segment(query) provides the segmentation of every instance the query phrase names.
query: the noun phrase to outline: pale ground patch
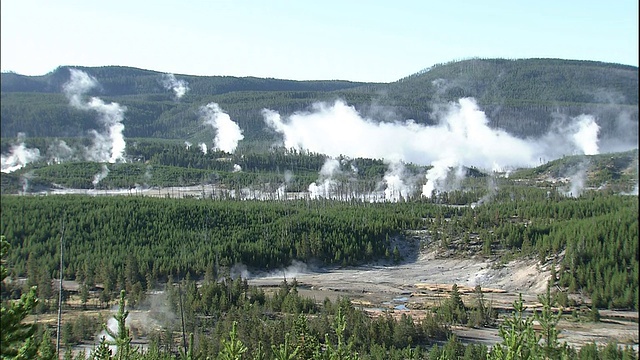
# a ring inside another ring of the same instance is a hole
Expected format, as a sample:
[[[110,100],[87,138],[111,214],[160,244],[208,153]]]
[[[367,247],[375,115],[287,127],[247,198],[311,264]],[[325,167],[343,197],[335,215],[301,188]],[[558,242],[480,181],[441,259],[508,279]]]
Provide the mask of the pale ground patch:
[[[548,264],[541,266],[537,260],[516,260],[497,266],[487,259],[478,257],[466,258],[441,258],[433,251],[420,253],[416,260],[395,265],[372,265],[296,273],[295,278],[299,285],[298,291],[303,296],[314,298],[318,301],[328,298],[333,301],[341,297],[349,297],[355,305],[371,312],[391,311],[398,313],[407,313],[419,319],[425,308],[438,303],[449,296],[447,290],[455,283],[463,289],[462,298],[469,305],[473,303],[472,293],[466,292],[479,284],[485,292],[485,297],[496,309],[508,310],[521,293],[526,307],[533,308],[540,305],[536,297],[545,292],[550,273]],[[599,323],[562,320],[558,325],[560,341],[576,347],[593,342],[604,346],[609,340],[638,348],[638,312],[623,312],[611,313],[604,310],[600,312],[603,317],[616,316],[615,320],[605,319]],[[496,328],[473,329],[464,327],[455,327],[454,331],[462,341],[491,345],[501,341]],[[277,287],[283,280],[283,276],[256,277],[249,280],[249,284],[267,287]],[[294,277],[289,277],[286,281],[292,281]]]

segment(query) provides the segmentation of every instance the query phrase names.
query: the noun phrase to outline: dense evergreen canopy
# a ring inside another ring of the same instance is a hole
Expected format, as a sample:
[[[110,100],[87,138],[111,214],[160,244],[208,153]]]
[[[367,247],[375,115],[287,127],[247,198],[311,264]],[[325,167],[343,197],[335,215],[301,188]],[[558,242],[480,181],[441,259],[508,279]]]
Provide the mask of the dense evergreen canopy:
[[[209,129],[198,118],[198,108],[210,102],[217,102],[243,130],[247,141],[273,139],[273,134],[265,132],[261,109],[268,108],[286,114],[307,109],[314,102],[342,99],[366,115],[378,120],[414,119],[418,123],[433,124],[436,120],[433,116],[434,106],[464,97],[474,97],[488,116],[491,126],[502,128],[520,137],[536,136],[544,133],[553,121],[552,113],[574,116],[584,113],[597,115],[602,135],[638,139],[616,127],[621,112],[627,115],[632,123],[638,124],[638,69],[632,66],[586,61],[550,59],[470,59],[462,61],[440,64],[392,83],[385,84],[338,81],[296,81],[258,78],[210,77],[179,75],[178,79],[188,81],[189,91],[179,102],[161,84],[163,74],[153,71],[122,67],[76,67],[95,77],[102,86],[89,94],[126,106],[125,136],[181,139],[195,142],[211,137]],[[41,76],[26,76],[10,73],[2,73],[2,101],[0,105],[3,137],[15,137],[18,132],[26,132],[29,137],[62,137],[83,135],[96,121],[92,114],[71,109],[60,88],[69,78],[69,67],[60,67],[51,73]],[[381,107],[386,109],[384,118],[379,117]],[[395,119],[387,118],[393,112]]]

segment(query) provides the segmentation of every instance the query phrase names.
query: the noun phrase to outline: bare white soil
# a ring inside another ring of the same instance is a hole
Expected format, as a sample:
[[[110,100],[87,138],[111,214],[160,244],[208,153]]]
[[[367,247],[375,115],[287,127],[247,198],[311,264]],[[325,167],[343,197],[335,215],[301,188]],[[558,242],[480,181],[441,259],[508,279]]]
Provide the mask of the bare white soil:
[[[526,307],[535,308],[540,305],[536,298],[545,292],[550,273],[548,268],[539,264],[537,260],[518,260],[497,266],[489,260],[482,258],[440,258],[435,251],[420,253],[415,260],[395,265],[373,265],[315,271],[282,272],[265,276],[257,276],[249,280],[249,284],[268,287],[277,287],[285,279],[298,282],[298,293],[320,301],[327,297],[333,301],[343,296],[350,298],[355,305],[364,309],[374,315],[385,311],[397,314],[407,313],[418,319],[425,309],[438,303],[449,296],[448,292],[453,284],[457,284],[467,305],[473,305],[472,289],[479,284],[483,290],[485,298],[494,308],[508,310],[521,293]],[[624,312],[610,313],[602,310],[601,315],[605,318],[610,315],[617,319],[605,319],[597,323],[582,321],[568,321],[569,315],[558,324],[560,341],[578,348],[584,344],[594,342],[602,346],[612,341],[638,348],[638,312]],[[454,331],[462,341],[491,345],[501,341],[497,328],[476,329],[455,326]]]

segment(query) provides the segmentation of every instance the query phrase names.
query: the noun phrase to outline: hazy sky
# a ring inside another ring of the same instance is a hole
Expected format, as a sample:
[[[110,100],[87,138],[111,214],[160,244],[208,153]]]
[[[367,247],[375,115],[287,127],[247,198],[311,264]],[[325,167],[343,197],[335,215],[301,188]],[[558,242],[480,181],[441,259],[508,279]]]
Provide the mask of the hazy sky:
[[[337,79],[374,82],[391,82],[436,64],[473,57],[527,58],[538,57],[604,61],[638,66],[638,0],[591,1],[587,0],[538,1],[496,0],[442,1],[304,0],[247,0],[225,1],[203,0],[180,1],[158,0],[153,1],[31,0],[1,0],[1,69],[28,75],[43,75],[61,65],[82,66],[123,65],[175,74],[249,76],[302,80],[320,80]]]

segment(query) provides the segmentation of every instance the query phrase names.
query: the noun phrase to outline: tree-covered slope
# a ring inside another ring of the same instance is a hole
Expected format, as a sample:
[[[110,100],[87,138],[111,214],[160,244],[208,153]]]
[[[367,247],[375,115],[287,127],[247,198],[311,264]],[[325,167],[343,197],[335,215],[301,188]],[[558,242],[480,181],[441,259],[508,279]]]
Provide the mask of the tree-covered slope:
[[[161,72],[121,66],[88,67],[80,66],[62,66],[49,73],[41,76],[26,76],[14,73],[2,73],[2,83],[0,88],[2,92],[34,92],[55,93],[60,92],[63,86],[69,79],[69,69],[77,69],[83,71],[97,79],[101,86],[95,93],[105,96],[139,95],[148,94],[166,94],[171,95],[163,85],[163,79],[167,74]],[[211,95],[242,91],[330,91],[360,86],[364,83],[337,80],[299,81],[268,78],[221,76],[205,76],[179,75],[175,78],[188,82],[189,92],[193,95]]]
[[[638,67],[589,61],[549,59],[472,59],[437,65],[389,84],[336,81],[299,81],[245,77],[176,75],[176,79],[185,82],[189,89],[184,97],[177,101],[172,91],[163,87],[162,81],[166,74],[154,71],[123,67],[76,67],[97,79],[100,86],[88,95],[98,96],[107,102],[117,102],[127,108],[124,121],[126,137],[151,137],[199,141],[212,138],[211,129],[203,125],[199,115],[199,107],[215,101],[243,129],[245,141],[272,140],[275,135],[266,131],[261,111],[266,107],[286,115],[306,109],[315,102],[343,99],[363,114],[377,120],[399,120],[412,119],[419,123],[432,124],[438,120],[434,113],[442,105],[462,97],[475,97],[487,116],[490,126],[502,128],[520,137],[541,136],[561,117],[594,114],[600,127],[601,137],[637,143],[638,117]],[[61,93],[62,85],[69,80],[69,67],[61,67],[44,76],[27,76],[3,72],[1,84],[2,96],[0,117],[3,137],[14,137],[19,131],[37,137],[66,136],[79,136],[96,123],[95,114],[71,109],[66,98]]]
[[[602,136],[621,137],[630,140],[629,130],[622,125],[623,118],[634,126],[630,131],[637,134],[638,112],[638,67],[600,62],[553,59],[522,59],[518,60],[496,59],[471,59],[436,65],[387,85],[386,91],[396,104],[403,116],[418,119],[427,119],[436,108],[432,105],[458,100],[462,97],[474,97],[487,116],[491,126],[502,128],[519,136],[538,136],[546,132],[554,121],[563,116],[576,116],[582,114],[596,115]]]

